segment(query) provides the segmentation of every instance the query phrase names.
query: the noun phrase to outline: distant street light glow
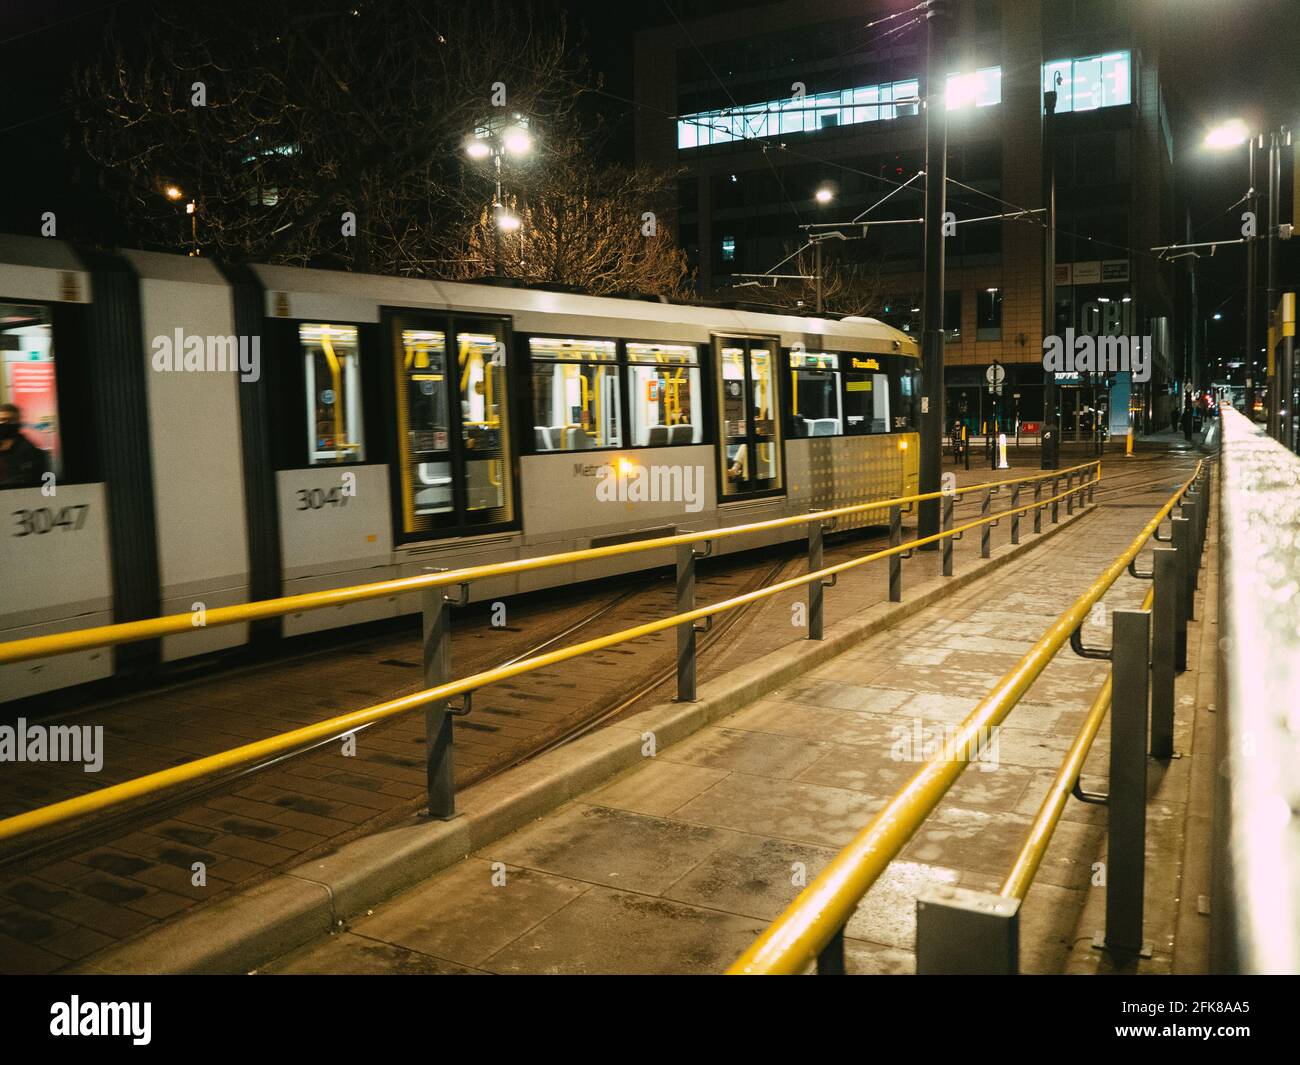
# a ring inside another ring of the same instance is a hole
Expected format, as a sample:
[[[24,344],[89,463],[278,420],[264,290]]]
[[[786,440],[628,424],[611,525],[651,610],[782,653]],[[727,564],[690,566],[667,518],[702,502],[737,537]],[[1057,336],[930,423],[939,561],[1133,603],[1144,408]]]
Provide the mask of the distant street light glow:
[[[504,232],[512,232],[518,230],[521,224],[520,218],[504,208],[499,208],[495,217],[496,224],[499,229]]]
[[[177,186],[173,185],[169,185],[164,188],[164,193],[169,200],[176,201],[182,198],[184,192]]]
[[[824,205],[830,203],[834,198],[834,193],[828,186],[822,186],[817,189],[814,197],[817,203]]]
[[[515,155],[523,155],[529,152],[532,142],[529,133],[524,128],[517,126],[508,127],[503,136],[503,143],[507,151]]]
[[[478,160],[486,158],[490,153],[490,149],[487,143],[483,140],[479,138],[474,138],[466,145],[466,151],[470,158]]]
[[[1250,135],[1246,125],[1240,119],[1233,119],[1213,128],[1207,135],[1205,139],[1205,145],[1210,148],[1217,149],[1224,149],[1236,147],[1246,142]]]

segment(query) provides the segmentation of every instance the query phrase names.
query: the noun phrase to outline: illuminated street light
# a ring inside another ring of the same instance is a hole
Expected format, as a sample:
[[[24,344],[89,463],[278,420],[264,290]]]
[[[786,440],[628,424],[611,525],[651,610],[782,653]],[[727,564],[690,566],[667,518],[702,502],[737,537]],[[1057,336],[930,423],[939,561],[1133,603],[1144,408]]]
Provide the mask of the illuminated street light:
[[[1233,119],[1213,128],[1207,135],[1204,142],[1206,147],[1217,149],[1226,149],[1239,146],[1249,139],[1250,133],[1244,122],[1239,119]]]
[[[473,159],[480,160],[487,158],[490,154],[491,150],[487,142],[483,139],[475,137],[468,142],[465,149],[468,156]]]
[[[530,151],[532,144],[531,137],[527,130],[520,126],[515,125],[507,128],[504,132],[502,139],[505,149],[513,155],[524,155]]]
[[[518,216],[514,214],[503,206],[497,208],[495,216],[495,221],[498,228],[503,232],[513,232],[519,229],[521,225],[521,221]]]
[[[817,189],[814,195],[816,202],[823,205],[828,204],[834,199],[834,192],[829,186],[822,186]]]
[[[176,201],[180,200],[184,194],[182,190],[177,185],[167,185],[163,190],[165,195],[169,200]]]

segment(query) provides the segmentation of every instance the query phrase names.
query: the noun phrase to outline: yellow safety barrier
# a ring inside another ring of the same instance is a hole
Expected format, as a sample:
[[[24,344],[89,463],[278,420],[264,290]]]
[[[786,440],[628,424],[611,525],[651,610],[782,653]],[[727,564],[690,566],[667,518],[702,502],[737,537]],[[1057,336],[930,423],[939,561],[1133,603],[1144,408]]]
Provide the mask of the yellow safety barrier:
[[[1202,463],[1198,463],[1195,474],[1168,500],[1124,551],[1061,616],[965,719],[932,760],[923,767],[852,840],[728,970],[729,975],[801,973],[843,929],[862,898],[946,794],[968,764],[961,752],[977,749],[978,738],[1003,721],[1094,606],[1130,564],[1200,473]]]
[[[173,787],[276,755],[496,683],[628,641],[710,617],[789,590],[822,581],[871,562],[901,554],[1010,516],[1024,513],[1090,489],[1101,480],[1100,463],[1092,462],[1071,469],[1094,468],[1094,477],[1057,494],[979,518],[932,535],[902,543],[714,603],[472,675],[83,795],[11,817],[0,821],[0,841],[59,824]],[[940,491],[748,525],[663,538],[657,546],[690,544],[763,528],[818,521],[835,515],[941,497]],[[386,586],[402,585],[404,590],[461,583],[478,577],[516,571],[565,556],[543,558],[466,569],[382,584]],[[173,619],[164,618],[66,634],[72,637],[159,624]],[[223,609],[231,611],[276,607],[258,617],[274,616],[288,600],[274,600]],[[612,547],[565,553],[570,557],[606,557]],[[1071,471],[1053,471],[1014,483],[1059,477]],[[101,637],[92,646],[125,641]],[[961,488],[955,494],[977,490],[986,485]],[[26,644],[59,639],[47,636]]]
[[[193,613],[174,614],[151,619],[106,625],[0,643],[0,665],[54,655],[180,634],[206,628],[260,620],[441,587],[449,587],[495,577],[508,576],[551,567],[789,527],[941,497],[942,491],[870,502],[747,524],[559,553],[271,599],[207,610],[200,624]],[[1094,468],[1100,481],[1100,463],[1095,461],[1056,471],[957,488],[955,494],[962,495],[1008,484],[1021,484],[1061,477]]]
[[[1079,779],[1085,761],[1110,707],[1113,678],[1109,673],[1089,709],[1082,725],[1055,776],[1031,827],[1025,843],[999,892],[1001,896],[1022,899],[1026,896],[1065,808],[1066,802]],[[1154,597],[1153,587],[1144,599],[1141,610],[1150,610]]]

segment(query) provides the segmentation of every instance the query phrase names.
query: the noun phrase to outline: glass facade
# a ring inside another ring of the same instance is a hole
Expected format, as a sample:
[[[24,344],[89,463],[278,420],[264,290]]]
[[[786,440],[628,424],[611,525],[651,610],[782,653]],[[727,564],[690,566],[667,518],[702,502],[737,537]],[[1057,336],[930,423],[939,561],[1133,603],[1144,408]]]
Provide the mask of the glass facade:
[[[1048,62],[1043,67],[1043,90],[1047,91],[1055,87],[1057,94],[1056,114],[1131,104],[1131,55],[1128,50],[1087,57]],[[1060,84],[1055,82],[1059,74]]]
[[[887,120],[919,113],[919,80],[913,79],[795,97],[685,115],[678,119],[678,149],[684,149],[795,133],[810,132],[847,125]],[[983,107],[1001,103],[1001,68],[995,65],[969,73],[950,73],[945,84],[949,110],[970,106]]]

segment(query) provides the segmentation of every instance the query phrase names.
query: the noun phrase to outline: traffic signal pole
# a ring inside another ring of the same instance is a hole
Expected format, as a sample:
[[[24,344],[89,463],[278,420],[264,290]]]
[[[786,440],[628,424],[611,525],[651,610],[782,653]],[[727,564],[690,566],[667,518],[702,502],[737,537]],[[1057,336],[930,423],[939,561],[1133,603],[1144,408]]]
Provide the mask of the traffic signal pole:
[[[927,59],[925,89],[926,135],[924,237],[925,242],[922,353],[922,395],[919,486],[920,493],[940,492],[944,418],[944,352],[943,309],[944,277],[944,216],[946,208],[946,156],[947,112],[945,97],[946,75],[942,61],[947,29],[943,0],[930,0],[926,14]],[[922,500],[918,514],[918,536],[922,538],[940,533],[940,499]],[[925,546],[937,550],[937,542]]]

